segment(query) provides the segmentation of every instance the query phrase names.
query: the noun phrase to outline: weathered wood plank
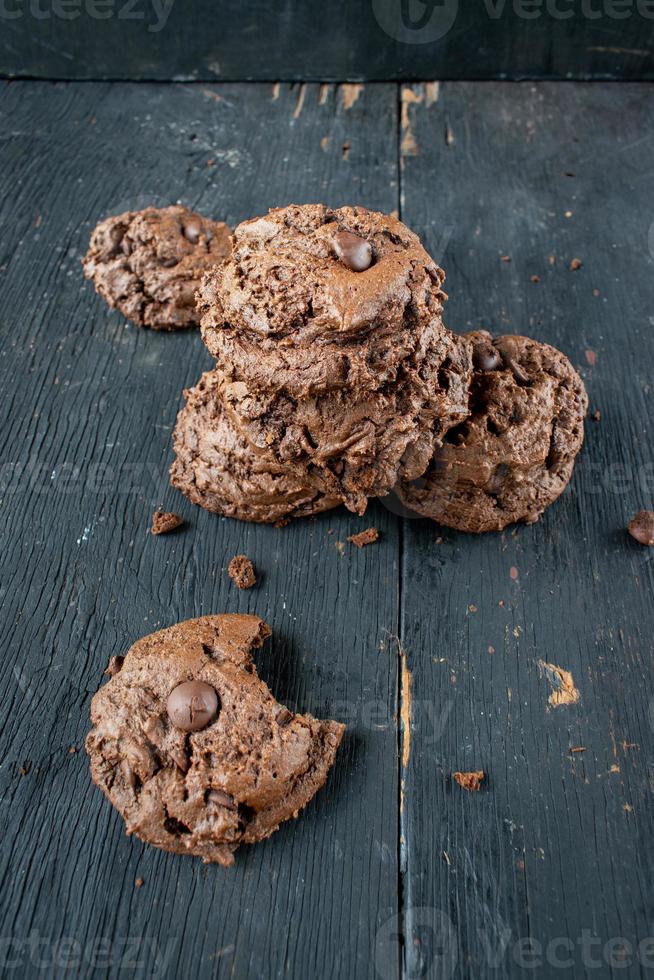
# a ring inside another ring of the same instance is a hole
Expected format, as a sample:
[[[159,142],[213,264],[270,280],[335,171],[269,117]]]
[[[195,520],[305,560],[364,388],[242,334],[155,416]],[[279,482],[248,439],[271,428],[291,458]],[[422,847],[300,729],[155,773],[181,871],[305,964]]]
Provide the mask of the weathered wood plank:
[[[652,79],[654,75],[654,11],[649,0],[479,0],[473,3],[456,0],[372,0],[362,3],[334,0],[327,4],[282,0],[197,0],[192,4],[167,0],[5,0],[0,8],[0,76],[79,79],[222,80],[338,80],[544,78],[591,78]]]
[[[402,172],[402,216],[439,255],[448,274],[448,323],[454,328],[526,333],[563,348],[586,377],[592,410],[601,409],[602,421],[587,423],[587,442],[568,492],[535,526],[499,535],[465,536],[418,520],[406,522],[402,588],[402,630],[414,707],[403,813],[405,903],[408,909],[425,907],[448,916],[453,930],[440,953],[436,937],[423,927],[418,946],[406,939],[407,970],[414,977],[417,962],[450,966],[448,951],[458,960],[457,977],[522,976],[520,940],[533,939],[535,955],[522,951],[523,964],[539,964],[538,976],[612,976],[611,955],[628,976],[643,976],[651,966],[651,946],[637,950],[652,935],[654,686],[652,669],[652,555],[625,536],[629,516],[654,502],[651,453],[653,342],[650,317],[654,302],[650,180],[654,111],[647,87],[444,84],[437,93],[414,86],[406,104]],[[579,706],[550,708],[548,679],[539,675],[539,658],[570,670],[582,697]],[[450,781],[452,770],[485,769],[488,779],[480,793],[466,793]],[[425,717],[425,704],[441,725],[435,729]],[[583,268],[570,272],[571,258],[582,258]]]
[[[190,506],[167,485],[171,433],[183,386],[194,383],[210,361],[197,334],[160,335],[129,326],[104,306],[81,276],[79,261],[94,222],[117,209],[178,200],[232,223],[290,200],[362,201],[387,211],[397,206],[396,86],[369,86],[353,100],[336,86],[184,86],[21,83],[1,88],[0,111],[4,125],[0,167],[2,378],[3,398],[2,659],[0,667],[2,956],[25,977],[66,964],[78,975],[124,975],[131,960],[137,975],[265,977],[374,974],[371,956],[376,931],[397,909],[397,752],[395,724],[388,715],[382,725],[366,709],[378,701],[394,710],[398,659],[385,634],[397,632],[398,536],[395,519],[380,507],[371,514],[384,539],[372,549],[335,546],[362,524],[344,510],[281,530],[223,520]],[[123,836],[121,822],[90,782],[83,746],[89,703],[107,661],[148,631],[194,615],[222,611],[254,611],[272,623],[274,642],[258,658],[261,673],[280,699],[351,724],[329,784],[298,820],[255,849],[242,849],[231,872],[158,852]],[[263,577],[257,589],[239,594],[226,577],[227,560],[243,551],[254,560]],[[152,510],[161,505],[184,513],[191,527],[160,540],[147,534]]]

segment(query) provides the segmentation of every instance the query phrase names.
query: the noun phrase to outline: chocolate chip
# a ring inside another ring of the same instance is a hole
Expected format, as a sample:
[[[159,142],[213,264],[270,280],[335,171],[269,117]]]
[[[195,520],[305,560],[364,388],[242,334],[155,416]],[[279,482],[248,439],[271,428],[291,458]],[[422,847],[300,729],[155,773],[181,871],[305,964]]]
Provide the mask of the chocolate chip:
[[[629,522],[628,529],[629,533],[638,543],[648,546],[654,546],[654,511],[642,510],[636,514],[634,518]]]
[[[488,372],[496,370],[501,366],[502,360],[500,353],[495,349],[491,343],[481,343],[474,346],[473,351],[473,365],[476,370],[484,372]]]
[[[343,264],[353,271],[358,272],[364,271],[370,267],[372,259],[372,250],[369,242],[362,238],[348,231],[342,231],[334,235],[332,242],[335,254]]]
[[[277,712],[275,719],[278,724],[282,727],[288,725],[294,716],[292,712],[285,706],[282,705]]]
[[[212,789],[208,791],[207,798],[207,802],[211,802],[224,807],[230,810],[236,811],[238,807],[233,797],[225,791],[218,789]]]
[[[208,684],[200,681],[188,681],[180,684],[170,692],[167,701],[167,711],[171,721],[175,726],[183,731],[194,732],[202,730],[213,721],[218,711],[219,704],[217,692]]]
[[[104,674],[113,677],[121,670],[124,662],[124,656],[112,656],[104,673]]]
[[[203,229],[202,223],[200,219],[196,217],[191,217],[184,222],[183,229],[184,235],[191,244],[196,244],[198,241]]]

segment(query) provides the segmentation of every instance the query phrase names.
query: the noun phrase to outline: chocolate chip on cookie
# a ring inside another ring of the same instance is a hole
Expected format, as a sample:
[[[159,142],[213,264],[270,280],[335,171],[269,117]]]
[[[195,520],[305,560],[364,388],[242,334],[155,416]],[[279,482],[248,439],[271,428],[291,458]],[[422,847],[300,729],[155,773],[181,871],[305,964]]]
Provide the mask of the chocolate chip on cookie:
[[[166,703],[168,715],[172,723],[178,728],[186,732],[193,732],[202,730],[214,720],[219,706],[218,697],[215,691],[209,684],[199,681],[187,681],[178,685],[170,692]]]
[[[333,242],[334,251],[339,259],[352,271],[361,272],[369,268],[372,261],[372,250],[369,242],[359,236],[347,231],[342,231],[334,235]]]
[[[127,652],[122,669],[97,692],[91,704],[92,729],[86,741],[93,779],[125,820],[127,833],[170,852],[200,856],[205,861],[231,866],[239,843],[254,843],[270,836],[282,822],[295,816],[324,784],[345,729],[341,724],[292,713],[278,703],[256,673],[251,654],[271,634],[267,625],[255,616],[223,615],[189,620],[141,639]]]
[[[223,222],[214,222],[179,205],[161,209],[153,208],[121,214],[105,219],[93,231],[88,252],[83,261],[84,273],[108,304],[139,325],[158,330],[175,330],[197,325],[200,321],[195,306],[195,295],[204,273],[224,260],[231,253],[230,230]]]

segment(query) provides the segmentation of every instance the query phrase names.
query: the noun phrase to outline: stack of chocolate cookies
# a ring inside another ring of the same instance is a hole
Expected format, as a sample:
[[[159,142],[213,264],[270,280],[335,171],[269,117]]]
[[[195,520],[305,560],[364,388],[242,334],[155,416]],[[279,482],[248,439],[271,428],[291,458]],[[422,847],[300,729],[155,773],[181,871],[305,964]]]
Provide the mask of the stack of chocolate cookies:
[[[400,479],[408,482],[422,475],[447,431],[467,418],[472,368],[472,346],[446,329],[442,320],[444,274],[424,250],[417,237],[397,219],[358,207],[290,206],[236,227],[231,257],[206,275],[197,294],[204,342],[218,362],[187,395],[173,438],[177,457],[172,469],[172,482],[196,504],[242,519],[276,522],[343,504],[362,515],[370,497],[387,495]]]
[[[444,274],[410,230],[395,218],[359,208],[311,205],[272,210],[267,216],[242,223],[234,232],[231,257],[205,275],[197,297],[203,340],[218,363],[187,395],[173,438],[177,457],[172,469],[172,483],[198,505],[241,519],[278,522],[343,504],[362,515],[370,498],[384,496],[394,489],[405,506],[444,525],[475,532],[500,529],[516,521],[533,522],[567,485],[581,444],[587,401],[583,383],[564,355],[549,346],[521,337],[492,337],[484,331],[457,337],[442,324]]]
[[[167,330],[201,324],[202,338],[217,363],[186,395],[173,437],[176,458],[171,470],[172,483],[196,504],[221,514],[250,521],[278,523],[344,505],[362,515],[369,499],[395,493],[410,511],[463,531],[499,530],[516,521],[533,522],[567,485],[582,442],[587,399],[582,381],[565,356],[552,347],[527,338],[477,332],[457,337],[442,322],[444,275],[413,233],[396,218],[362,208],[307,205],[277,209],[237,226],[231,237],[227,227],[181,207],[131,212],[103,221],[96,229],[83,267],[103,297],[140,325]]]

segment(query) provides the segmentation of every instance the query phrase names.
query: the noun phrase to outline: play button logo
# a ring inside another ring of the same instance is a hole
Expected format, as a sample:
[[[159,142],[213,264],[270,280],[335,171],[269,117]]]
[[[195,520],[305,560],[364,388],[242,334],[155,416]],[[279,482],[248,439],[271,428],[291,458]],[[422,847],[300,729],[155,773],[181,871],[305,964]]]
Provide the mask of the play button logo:
[[[372,6],[375,17],[382,30],[394,40],[408,44],[423,44],[433,42],[445,36],[454,24],[458,11],[458,0],[372,0]]]

